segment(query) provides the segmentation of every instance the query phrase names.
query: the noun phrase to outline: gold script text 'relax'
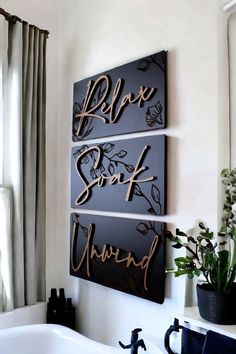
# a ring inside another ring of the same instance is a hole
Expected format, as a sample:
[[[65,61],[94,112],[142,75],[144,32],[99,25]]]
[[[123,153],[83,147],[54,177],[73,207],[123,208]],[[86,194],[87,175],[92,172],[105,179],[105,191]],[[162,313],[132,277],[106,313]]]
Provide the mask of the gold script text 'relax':
[[[112,95],[110,104],[106,102],[106,98],[110,90],[111,86],[111,82],[107,75],[102,75],[94,82],[91,80],[88,82],[86,95],[83,102],[83,106],[81,112],[75,114],[75,118],[79,118],[79,123],[77,128],[76,135],[79,137],[81,133],[82,127],[85,119],[91,117],[102,120],[104,123],[108,123],[112,124],[118,121],[123,110],[128,104],[133,103],[131,104],[137,103],[140,108],[144,102],[149,100],[157,89],[153,87],[146,87],[140,86],[139,91],[136,97],[133,93],[129,93],[125,95],[120,99],[122,91],[123,81],[121,78],[118,79],[115,85]],[[100,96],[97,103],[94,106],[94,99],[96,92],[101,92],[101,87],[104,87],[103,91]],[[102,114],[101,115],[95,113],[99,108]],[[104,117],[104,115],[109,115],[109,118]],[[117,107],[119,99],[120,101],[119,107]]]

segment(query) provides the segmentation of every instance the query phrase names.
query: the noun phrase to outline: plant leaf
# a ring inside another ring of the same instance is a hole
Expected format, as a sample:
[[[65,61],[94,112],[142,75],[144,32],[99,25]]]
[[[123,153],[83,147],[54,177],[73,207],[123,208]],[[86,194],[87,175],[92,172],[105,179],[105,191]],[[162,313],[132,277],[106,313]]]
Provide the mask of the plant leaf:
[[[174,245],[171,246],[176,249],[179,249],[184,246],[180,243],[177,243]]]
[[[186,233],[183,232],[177,228],[176,230],[176,234],[179,236],[186,237],[188,237]]]
[[[198,224],[201,229],[205,230],[206,228],[203,222],[199,222],[199,224]]]
[[[228,243],[227,242],[227,241],[223,241],[218,244],[222,246]]]
[[[181,265],[182,263],[187,264],[192,263],[193,259],[194,258],[190,257],[186,256],[187,257],[177,257],[175,260],[176,265],[178,261]]]
[[[189,242],[193,242],[191,243],[197,244],[197,241],[193,238],[195,237],[189,236],[187,237],[188,241]]]
[[[218,279],[217,280],[218,285],[218,289],[223,289],[226,287],[227,281],[227,274],[229,266],[230,257],[229,251],[225,250],[221,250],[223,251],[218,252],[218,260],[217,275]]]
[[[199,269],[195,269],[194,271],[194,275],[195,275],[199,277],[201,275],[201,271]]]
[[[192,272],[188,270],[182,269],[184,270],[179,270],[175,271],[175,277],[176,277],[187,274],[189,278],[193,278]]]

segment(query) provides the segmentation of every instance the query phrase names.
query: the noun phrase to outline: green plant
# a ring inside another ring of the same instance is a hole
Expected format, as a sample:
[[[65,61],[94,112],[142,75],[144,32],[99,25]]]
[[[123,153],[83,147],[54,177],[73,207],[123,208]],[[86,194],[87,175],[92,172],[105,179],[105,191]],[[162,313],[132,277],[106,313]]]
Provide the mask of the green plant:
[[[200,222],[198,235],[194,237],[176,229],[176,236],[167,230],[167,237],[174,243],[173,247],[177,249],[184,248],[188,251],[188,255],[184,257],[179,257],[174,259],[177,269],[166,269],[167,273],[173,272],[177,277],[185,274],[190,278],[197,276],[203,275],[207,283],[211,284],[214,290],[226,293],[230,292],[231,288],[236,276],[236,214],[235,210],[236,204],[236,169],[224,169],[221,173],[222,182],[224,185],[225,198],[223,208],[222,224],[217,239],[214,235],[204,223]]]

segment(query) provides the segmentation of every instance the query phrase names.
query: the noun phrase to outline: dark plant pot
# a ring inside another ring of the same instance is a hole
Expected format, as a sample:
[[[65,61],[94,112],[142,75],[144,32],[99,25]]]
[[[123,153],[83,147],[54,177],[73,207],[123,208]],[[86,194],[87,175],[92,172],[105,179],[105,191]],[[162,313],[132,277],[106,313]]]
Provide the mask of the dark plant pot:
[[[204,319],[208,321],[216,324],[231,325],[236,324],[236,283],[234,283],[231,292],[227,294],[221,292],[215,291],[210,284],[197,284],[197,294],[198,304],[200,316]]]

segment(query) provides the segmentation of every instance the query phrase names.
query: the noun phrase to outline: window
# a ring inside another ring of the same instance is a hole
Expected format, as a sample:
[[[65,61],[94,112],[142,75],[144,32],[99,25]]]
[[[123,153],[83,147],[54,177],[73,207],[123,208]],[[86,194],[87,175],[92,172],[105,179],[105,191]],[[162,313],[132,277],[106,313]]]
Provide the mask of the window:
[[[0,236],[0,309],[7,310],[33,304],[37,301],[45,300],[45,151],[46,83],[46,48],[47,32],[19,20],[0,9]]]

